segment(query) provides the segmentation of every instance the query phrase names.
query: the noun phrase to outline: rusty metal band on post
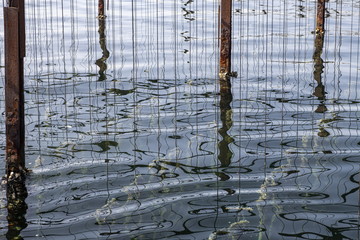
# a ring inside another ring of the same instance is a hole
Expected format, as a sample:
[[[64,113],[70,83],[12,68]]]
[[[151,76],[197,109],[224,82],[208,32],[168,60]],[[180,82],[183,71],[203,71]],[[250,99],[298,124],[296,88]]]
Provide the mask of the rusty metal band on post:
[[[5,61],[5,91],[6,125],[6,172],[8,177],[10,177],[10,173],[23,173],[25,170],[24,141],[25,137],[24,114],[24,94],[23,63],[23,57],[25,53],[25,43],[24,24],[24,18],[21,17],[21,9],[17,7],[5,7],[4,12]],[[16,1],[12,1],[13,2],[20,3]]]
[[[232,0],[221,0],[220,11],[220,77],[224,76],[223,77],[228,75],[231,71],[231,47],[232,25]]]

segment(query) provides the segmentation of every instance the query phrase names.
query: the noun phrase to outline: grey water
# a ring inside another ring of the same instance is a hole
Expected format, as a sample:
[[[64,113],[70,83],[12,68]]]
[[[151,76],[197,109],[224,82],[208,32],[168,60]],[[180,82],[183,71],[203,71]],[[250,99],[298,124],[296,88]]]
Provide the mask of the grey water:
[[[218,0],[190,1],[129,0],[110,1],[103,20],[97,18],[97,1],[36,1],[26,1],[27,55],[25,59],[26,167],[32,170],[27,179],[27,208],[22,225],[16,230],[25,240],[46,239],[250,239],[360,239],[359,210],[360,138],[360,86],[359,70],[360,48],[360,1],[327,1],[324,43],[319,49],[314,35],[316,0],[289,1],[279,0],[233,1],[232,68],[239,76],[230,79],[231,89],[222,89],[218,77]],[[0,189],[0,239],[16,239],[9,232],[5,189],[2,185]],[[0,108],[0,157],[4,160],[5,136],[4,101],[1,97]],[[0,90],[3,96],[4,74],[4,50],[0,47]],[[0,24],[0,42],[3,43],[3,24]],[[0,171],[5,172],[5,163],[1,160]]]

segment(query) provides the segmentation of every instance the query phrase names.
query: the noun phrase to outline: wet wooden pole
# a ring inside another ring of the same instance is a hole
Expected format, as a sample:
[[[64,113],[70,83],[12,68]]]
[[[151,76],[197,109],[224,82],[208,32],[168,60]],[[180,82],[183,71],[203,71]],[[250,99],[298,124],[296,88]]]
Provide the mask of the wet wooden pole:
[[[5,55],[5,91],[6,125],[6,173],[8,182],[13,180],[20,181],[25,178],[25,155],[24,151],[25,141],[24,104],[24,73],[25,41],[25,21],[24,0],[11,0],[8,6],[4,7],[4,21]]]
[[[325,30],[325,1],[327,0],[318,0],[317,3],[317,9],[316,26],[316,34],[323,34]]]
[[[100,19],[105,17],[105,5],[104,0],[98,0],[98,18]]]
[[[231,86],[230,77],[235,75],[231,71],[231,51],[232,23],[232,0],[221,0],[219,8],[219,23],[220,29],[219,28],[220,37],[220,61],[219,66],[220,88],[220,106],[221,112],[220,116],[222,123],[222,128],[219,129],[219,133],[222,138],[218,145],[219,149],[219,153],[218,158],[221,163],[221,167],[225,167],[230,165],[232,160],[233,154],[230,148],[230,145],[234,140],[228,133],[232,126],[231,106],[232,98]],[[226,176],[222,174],[218,173],[218,175],[222,180],[226,180]]]
[[[25,184],[26,169],[25,166],[25,133],[24,110],[24,68],[25,46],[25,7],[24,0],[11,0],[3,10],[4,16],[4,34],[5,56],[5,94],[6,140],[6,182],[7,189],[6,193],[7,197],[8,223],[8,231],[6,234],[6,239],[22,239],[20,235],[21,230],[27,227],[27,223],[25,218],[27,207],[26,203],[27,191]]]
[[[325,27],[324,29],[325,23],[325,0],[318,0],[317,5],[316,27],[315,34],[315,50],[313,55],[314,65],[314,79],[318,84],[315,88],[313,95],[317,97],[321,102],[315,112],[322,113],[326,112],[327,108],[324,103],[325,97],[326,99],[325,92],[325,87],[322,82],[322,74],[324,70],[325,66],[324,67],[324,62],[321,56],[322,54],[324,43]]]
[[[232,0],[221,0],[220,9],[220,62],[220,66],[219,73],[220,79],[224,79],[228,78],[231,74],[231,48],[232,26]]]

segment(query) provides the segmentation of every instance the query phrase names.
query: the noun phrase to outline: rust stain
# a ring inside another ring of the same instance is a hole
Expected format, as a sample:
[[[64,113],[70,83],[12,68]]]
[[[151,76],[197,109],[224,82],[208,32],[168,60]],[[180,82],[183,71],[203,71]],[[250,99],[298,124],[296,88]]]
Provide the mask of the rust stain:
[[[220,13],[221,17],[219,18],[220,20],[220,48],[219,75],[221,79],[225,79],[228,78],[231,71],[231,48],[232,26],[232,1],[230,0],[222,0],[221,3],[220,9]]]
[[[5,97],[6,113],[5,117],[6,133],[6,171],[8,178],[11,173],[18,174],[22,174],[25,168],[24,151],[24,110],[23,83],[23,59],[25,55],[25,31],[24,4],[24,0],[12,0],[9,7],[4,7],[4,29],[5,51]]]
[[[324,33],[325,29],[324,27],[325,23],[325,0],[318,0],[317,5],[317,10],[316,27],[316,32],[317,34],[322,33]]]

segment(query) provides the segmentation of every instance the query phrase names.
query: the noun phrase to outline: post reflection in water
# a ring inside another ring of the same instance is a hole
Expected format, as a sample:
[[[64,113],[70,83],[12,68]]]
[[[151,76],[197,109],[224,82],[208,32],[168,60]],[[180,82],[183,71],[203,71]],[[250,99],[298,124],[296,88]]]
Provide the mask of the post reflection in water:
[[[8,232],[6,233],[6,237],[8,240],[19,239],[23,239],[21,236],[21,231],[27,227],[27,222],[25,216],[28,208],[26,203],[26,199],[28,195],[26,186],[24,181],[13,181],[8,183],[7,184],[7,206],[8,214],[7,218],[8,224]]]
[[[222,138],[218,145],[219,149],[219,153],[218,158],[221,164],[221,167],[226,167],[230,165],[232,160],[233,154],[229,146],[234,140],[228,133],[231,128],[233,123],[232,120],[232,114],[231,103],[233,98],[231,90],[231,86],[230,77],[225,79],[220,79],[220,118],[222,125],[218,132]]]
[[[315,48],[313,56],[314,64],[314,79],[317,83],[317,87],[316,85],[313,95],[319,99],[320,103],[314,112],[318,113],[324,113],[328,110],[325,104],[326,96],[325,86],[324,85],[322,81],[322,73],[324,72],[324,68],[325,68],[323,59],[321,57],[323,49],[324,43],[324,32],[318,32],[317,34],[316,32],[315,43]],[[322,137],[326,137],[330,135],[330,133],[320,126],[318,136]]]
[[[317,85],[315,88],[313,95],[317,97],[320,101],[320,105],[318,107],[314,112],[323,113],[327,111],[327,108],[324,103],[325,101],[326,94],[325,89],[325,87],[322,82],[322,74],[324,70],[324,62],[321,56],[324,43],[324,34],[322,33],[318,33],[316,34],[315,43],[315,50],[313,55],[314,65],[314,79],[317,83]]]
[[[98,19],[98,23],[99,29],[98,27],[99,39],[100,47],[102,51],[102,56],[98,59],[96,60],[96,64],[99,68],[99,81],[107,80],[106,79],[106,73],[107,67],[106,60],[110,57],[110,53],[107,48],[106,41],[106,32],[105,34],[106,26],[106,16],[104,12],[104,5],[103,1],[100,0],[99,3]]]

